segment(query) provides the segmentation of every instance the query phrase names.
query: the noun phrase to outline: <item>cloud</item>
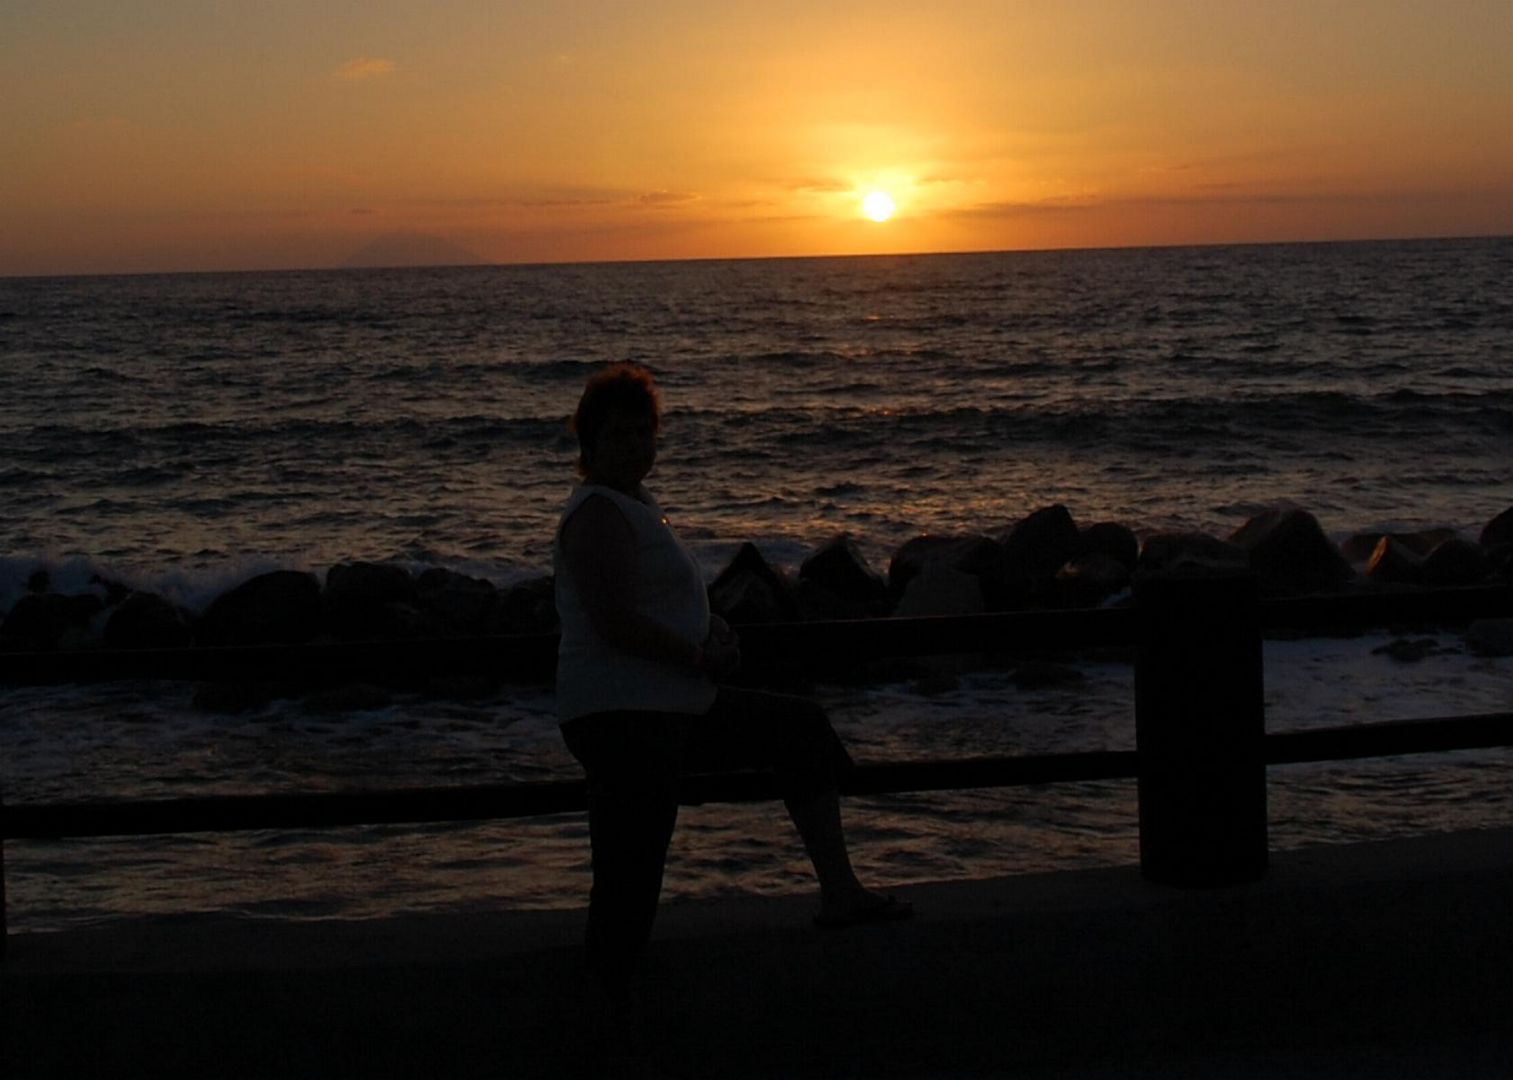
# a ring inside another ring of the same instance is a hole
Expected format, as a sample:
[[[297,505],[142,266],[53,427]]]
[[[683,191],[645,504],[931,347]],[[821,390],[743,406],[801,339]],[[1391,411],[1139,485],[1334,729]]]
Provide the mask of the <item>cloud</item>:
[[[946,216],[971,220],[1003,220],[1042,216],[1058,216],[1099,211],[1176,209],[1193,211],[1224,208],[1289,207],[1346,209],[1397,204],[1409,200],[1458,200],[1475,191],[1440,189],[1421,189],[1400,191],[1368,190],[1330,191],[1325,190],[1259,191],[1238,184],[1216,183],[1183,193],[1104,197],[1096,194],[1031,201],[1008,201],[980,203],[945,212]]]
[[[787,186],[790,190],[804,192],[827,193],[836,193],[849,192],[855,189],[855,184],[846,180],[834,178],[811,178],[790,181]]]
[[[390,75],[395,69],[396,65],[393,60],[385,58],[359,57],[348,61],[335,71],[336,77],[344,80],[355,81]]]
[[[948,212],[950,216],[972,219],[1007,219],[1043,215],[1054,215],[1086,210],[1103,203],[1097,200],[1083,199],[1076,200],[1062,199],[1035,201],[1008,201],[981,203]]]
[[[640,195],[636,200],[638,204],[659,208],[666,208],[686,203],[698,199],[698,195],[694,193],[658,190]]]

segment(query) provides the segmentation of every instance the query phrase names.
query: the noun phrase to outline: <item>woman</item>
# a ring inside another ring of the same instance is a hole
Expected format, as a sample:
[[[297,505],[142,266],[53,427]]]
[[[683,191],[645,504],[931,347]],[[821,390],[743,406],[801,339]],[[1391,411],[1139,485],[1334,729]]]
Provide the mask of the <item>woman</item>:
[[[642,483],[655,461],[661,406],[649,372],[632,364],[616,364],[590,378],[572,421],[580,446],[581,478],[562,515],[554,547],[557,604],[562,626],[557,683],[558,712],[565,741],[588,775],[593,875],[587,938],[590,968],[611,992],[624,991],[651,935],[670,835],[678,812],[678,776],[689,771],[762,765],[774,768],[784,800],[816,872],[822,897],[816,923],[829,927],[906,918],[913,913],[908,903],[864,889],[853,872],[842,829],[836,789],[850,760],[820,707],[802,699],[716,685],[739,666],[735,634],[710,612],[701,570]]]

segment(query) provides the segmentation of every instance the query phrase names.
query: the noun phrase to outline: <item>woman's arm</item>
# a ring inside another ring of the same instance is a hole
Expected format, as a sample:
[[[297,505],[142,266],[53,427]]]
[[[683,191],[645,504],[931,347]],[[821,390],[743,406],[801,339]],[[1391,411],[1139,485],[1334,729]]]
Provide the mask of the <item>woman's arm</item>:
[[[618,508],[606,497],[594,496],[585,499],[561,527],[562,556],[595,631],[612,646],[638,657],[698,670],[704,666],[703,643],[688,640],[634,609],[631,585],[635,571],[635,543],[633,530]]]

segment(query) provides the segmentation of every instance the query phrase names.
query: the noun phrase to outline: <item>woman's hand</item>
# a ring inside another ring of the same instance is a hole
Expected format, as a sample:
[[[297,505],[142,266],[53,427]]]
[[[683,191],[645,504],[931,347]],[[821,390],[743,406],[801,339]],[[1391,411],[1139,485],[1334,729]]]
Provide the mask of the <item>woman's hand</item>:
[[[715,678],[727,677],[740,669],[741,657],[738,637],[735,632],[720,616],[711,615],[709,633],[702,645],[703,666],[705,671]]]

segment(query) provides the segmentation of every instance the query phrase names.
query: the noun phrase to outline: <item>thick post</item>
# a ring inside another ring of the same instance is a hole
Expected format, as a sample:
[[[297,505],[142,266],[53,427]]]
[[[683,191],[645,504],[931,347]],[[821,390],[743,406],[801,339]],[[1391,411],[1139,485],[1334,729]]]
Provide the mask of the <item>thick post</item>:
[[[0,961],[5,958],[8,940],[8,925],[6,887],[5,840],[7,833],[5,826],[5,809],[3,795],[0,795]]]
[[[1263,750],[1265,729],[1258,593],[1256,578],[1245,572],[1155,574],[1136,583],[1139,632],[1135,679],[1141,868],[1152,881],[1182,886],[1215,886],[1254,880],[1264,874],[1267,861],[1266,777]]]

